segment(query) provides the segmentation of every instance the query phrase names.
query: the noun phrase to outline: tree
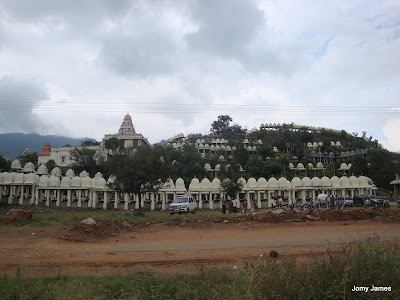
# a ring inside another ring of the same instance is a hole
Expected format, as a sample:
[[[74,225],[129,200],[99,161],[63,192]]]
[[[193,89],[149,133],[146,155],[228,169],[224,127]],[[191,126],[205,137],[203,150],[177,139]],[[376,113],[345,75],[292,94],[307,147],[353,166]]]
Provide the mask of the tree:
[[[37,153],[35,152],[32,153],[22,154],[18,156],[19,161],[20,160],[22,168],[23,167],[24,167],[26,163],[30,162],[37,166],[37,159],[38,161]]]
[[[115,155],[110,158],[107,162],[110,172],[114,178],[113,182],[109,184],[110,188],[114,189],[119,192],[136,194],[139,198],[139,209],[141,209],[141,200],[143,195],[150,192],[157,192],[163,185],[169,177],[171,171],[172,163],[168,158],[167,153],[165,148],[160,146],[156,146],[152,148],[146,145],[133,149],[120,149],[116,151]]]
[[[255,147],[257,148],[257,152],[261,158],[261,159],[265,160],[268,157],[272,157],[274,153],[272,147],[264,144],[259,144]]]
[[[231,126],[230,126],[224,134],[225,137],[232,145],[241,142],[245,137],[245,131],[239,124],[235,124]]]
[[[47,161],[45,165],[49,173],[57,166],[56,162],[52,159],[48,161],[48,163]]]
[[[81,142],[81,146],[88,146],[99,145],[100,143],[96,141],[89,140],[85,140]]]
[[[232,198],[236,197],[237,193],[242,190],[243,185],[239,182],[238,182],[240,177],[241,177],[240,169],[240,165],[238,164],[233,164],[227,167],[222,166],[221,171],[220,171],[218,176],[221,182],[221,186],[222,190],[227,196]]]
[[[233,160],[234,162],[239,164],[243,167],[245,167],[248,161],[250,156],[248,150],[241,144],[239,144],[236,149],[233,153]]]
[[[365,158],[359,155],[353,158],[351,162],[352,165],[351,168],[350,172],[357,176],[364,175],[368,175],[369,171],[368,163],[368,159]]]
[[[195,133],[197,134],[189,134],[186,139],[187,142],[190,143],[195,143],[197,139],[202,139],[203,137],[204,136],[200,133]]]
[[[183,179],[185,183],[190,183],[193,177],[198,176],[196,177],[201,178],[208,174],[204,167],[204,163],[202,159],[195,146],[189,144],[185,144],[182,151],[175,151],[172,147],[168,147],[167,155],[173,164],[171,177],[172,176],[175,181],[179,176]]]
[[[119,148],[121,148],[121,143],[119,139],[115,137],[113,137],[105,141],[105,147],[106,149],[115,150]]]
[[[370,159],[369,172],[369,176],[377,186],[385,189],[389,188],[390,181],[395,178],[396,174],[400,172],[400,166],[399,159],[400,155],[381,149],[374,149],[369,151]]]
[[[216,136],[222,136],[222,134],[226,132],[229,128],[230,123],[232,120],[232,118],[230,116],[226,115],[219,115],[217,121],[215,121],[212,123],[210,131]]]
[[[7,158],[2,155],[0,155],[0,172],[9,171],[11,168],[11,163]]]
[[[70,166],[74,171],[77,175],[78,174],[84,170],[86,170],[90,175],[92,178],[95,174],[95,173],[103,171],[101,165],[97,163],[98,156],[97,158],[96,154],[96,150],[90,149],[86,147],[82,147],[80,148],[76,148],[70,152],[71,159],[73,162]]]

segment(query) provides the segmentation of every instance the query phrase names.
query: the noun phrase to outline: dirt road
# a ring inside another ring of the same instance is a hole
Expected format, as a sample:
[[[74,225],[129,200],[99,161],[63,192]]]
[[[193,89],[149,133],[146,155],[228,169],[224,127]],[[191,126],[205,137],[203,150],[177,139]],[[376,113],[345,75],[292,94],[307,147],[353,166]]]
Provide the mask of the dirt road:
[[[178,272],[193,272],[199,269],[199,263],[209,267],[242,267],[246,261],[260,260],[260,254],[268,254],[271,249],[278,251],[281,257],[294,256],[304,257],[324,252],[330,244],[331,249],[338,249],[342,244],[377,234],[383,240],[400,240],[400,223],[384,223],[367,220],[362,221],[264,224],[255,223],[217,224],[209,227],[191,228],[154,224],[98,242],[77,242],[60,239],[68,229],[49,227],[9,227],[0,229],[0,273],[14,274],[17,267],[21,265],[23,276],[53,276],[59,273],[76,275],[128,273],[143,270],[148,270],[161,274],[168,274]]]

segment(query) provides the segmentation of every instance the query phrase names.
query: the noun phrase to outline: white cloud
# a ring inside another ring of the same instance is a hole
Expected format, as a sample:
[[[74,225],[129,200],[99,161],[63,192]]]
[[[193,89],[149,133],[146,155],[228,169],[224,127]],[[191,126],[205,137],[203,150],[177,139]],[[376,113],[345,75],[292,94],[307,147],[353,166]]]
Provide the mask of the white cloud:
[[[135,127],[153,143],[181,132],[207,133],[213,120],[220,114],[230,114],[235,121],[249,128],[258,127],[262,123],[298,123],[360,132],[365,131],[395,150],[400,151],[396,138],[385,123],[400,116],[399,110],[388,113],[386,107],[398,107],[398,96],[400,92],[400,62],[397,58],[400,45],[400,2],[391,0],[315,1],[262,0],[256,1],[173,1],[169,0],[137,1],[124,0],[114,1],[36,1],[4,0],[0,5],[0,79],[10,78],[35,92],[18,94],[25,100],[35,103],[34,110],[14,113],[15,124],[0,120],[0,132],[37,130],[41,133],[49,133],[92,137],[100,140],[105,133],[116,132],[126,111],[132,115]],[[262,111],[254,105],[279,106],[281,111]],[[284,109],[296,107],[310,109],[302,114]],[[314,107],[334,107],[324,112],[312,113]],[[13,98],[2,89],[0,98],[11,102]],[[235,105],[243,105],[252,111],[246,113]],[[349,116],[347,107],[360,107]],[[25,120],[34,120],[35,126],[29,125]],[[8,114],[8,110],[1,109],[0,114]],[[152,102],[155,108],[145,110]],[[177,108],[175,113],[171,113],[169,108]]]
[[[391,151],[400,152],[400,137],[399,133],[400,123],[400,119],[395,119],[397,120],[390,120],[386,122],[385,123],[383,127],[383,131],[386,139],[382,141],[382,145],[387,149]]]

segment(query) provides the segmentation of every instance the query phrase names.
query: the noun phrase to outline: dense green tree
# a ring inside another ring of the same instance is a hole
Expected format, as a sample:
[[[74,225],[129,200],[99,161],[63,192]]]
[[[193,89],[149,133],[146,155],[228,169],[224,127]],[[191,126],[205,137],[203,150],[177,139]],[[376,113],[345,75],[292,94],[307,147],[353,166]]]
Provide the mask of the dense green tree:
[[[96,141],[89,140],[85,140],[81,142],[81,146],[88,146],[99,145],[100,143]]]
[[[219,117],[218,115],[218,120],[213,122],[210,130],[213,136],[218,137],[222,137],[228,140],[229,144],[233,145],[240,142],[244,139],[245,135],[245,130],[238,124],[229,125],[232,121],[232,118],[230,116],[226,115],[220,115]]]
[[[240,164],[243,168],[244,167],[246,166],[249,159],[250,155],[248,151],[243,145],[244,144],[239,144],[236,149],[237,150],[233,151],[233,162],[236,163]]]
[[[243,187],[240,182],[238,182],[239,178],[241,177],[240,166],[239,164],[233,164],[226,167],[222,166],[218,176],[221,182],[221,186],[222,190],[228,197],[232,198],[236,198],[236,194],[241,191]]]
[[[106,149],[115,150],[119,148],[121,148],[121,142],[118,138],[114,137],[111,138],[105,141],[105,147]]]
[[[17,157],[20,161],[21,162],[21,166],[24,167],[26,163],[30,162],[37,166],[38,157],[36,152],[32,152],[34,153],[24,154],[22,154]]]
[[[47,161],[45,165],[49,173],[57,166],[56,162],[52,159],[48,161],[48,163]]]
[[[200,133],[195,133],[197,134],[189,134],[186,139],[187,142],[190,143],[195,143],[197,139],[202,139],[203,137],[204,136]]]
[[[400,154],[392,153],[386,150],[382,149],[374,149],[369,151],[370,160],[369,171],[369,176],[374,182],[378,187],[385,188],[390,188],[390,183],[395,177],[397,173],[400,173]]]
[[[357,176],[363,175],[368,176],[369,174],[369,160],[360,155],[359,155],[352,158],[351,161],[352,166],[350,172],[351,170],[351,173]]]
[[[103,172],[103,167],[96,161],[99,159],[96,154],[96,150],[90,149],[86,147],[82,147],[80,148],[76,148],[71,151],[70,155],[73,162],[70,166],[77,175],[85,169],[90,175],[92,178],[98,172]]]
[[[0,172],[5,172],[10,170],[11,168],[11,163],[7,158],[2,155],[0,155]]]
[[[160,146],[156,146],[152,148],[146,145],[133,149],[123,149],[117,150],[115,154],[107,160],[107,167],[111,170],[111,174],[114,178],[113,182],[109,184],[110,188],[123,193],[132,193],[139,196],[139,209],[141,209],[141,200],[143,195],[150,192],[156,192],[161,188],[168,178],[172,170],[172,163],[169,159],[165,148]]]
[[[252,177],[256,178],[263,177],[267,176],[268,170],[266,161],[264,161],[257,156],[252,156],[248,161],[248,162],[245,168],[245,177],[247,178]]]
[[[214,136],[216,136],[220,137],[229,130],[230,124],[230,123],[232,120],[232,118],[230,116],[226,115],[219,115],[217,121],[215,121],[211,124],[211,128],[210,130]]]
[[[196,177],[201,178],[208,174],[204,168],[205,163],[198,152],[195,146],[190,144],[185,144],[182,151],[177,151],[170,147],[167,153],[168,156],[173,163],[173,165],[171,173],[171,177],[175,180],[180,177],[187,183],[191,182],[192,178]]]

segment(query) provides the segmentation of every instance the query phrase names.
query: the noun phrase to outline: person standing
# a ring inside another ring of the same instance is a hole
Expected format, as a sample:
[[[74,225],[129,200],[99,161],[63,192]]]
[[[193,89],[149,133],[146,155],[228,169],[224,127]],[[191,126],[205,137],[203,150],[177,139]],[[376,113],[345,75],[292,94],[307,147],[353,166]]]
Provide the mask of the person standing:
[[[232,214],[233,210],[233,203],[231,198],[228,202],[229,213]]]
[[[244,199],[242,205],[242,210],[243,214],[246,214],[247,212],[248,202],[247,204],[247,199]]]
[[[251,213],[254,214],[256,213],[256,204],[255,199],[252,199],[251,202]]]
[[[222,198],[221,201],[222,209],[222,213],[225,214],[226,212],[226,206],[227,202],[225,198]]]
[[[272,209],[276,209],[275,208],[277,204],[277,202],[275,198],[272,198],[271,203]]]
[[[233,210],[233,214],[234,212],[236,215],[237,211],[237,200],[236,199],[232,199]]]

